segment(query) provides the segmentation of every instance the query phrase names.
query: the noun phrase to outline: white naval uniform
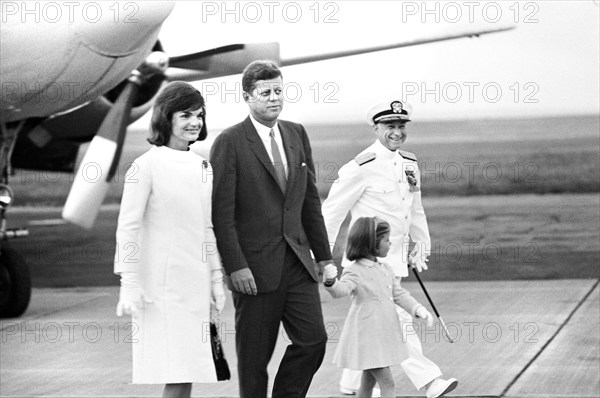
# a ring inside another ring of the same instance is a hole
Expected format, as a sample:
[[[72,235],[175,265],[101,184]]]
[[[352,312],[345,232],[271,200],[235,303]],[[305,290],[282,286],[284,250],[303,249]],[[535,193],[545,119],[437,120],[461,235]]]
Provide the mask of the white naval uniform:
[[[349,211],[351,215],[350,227],[357,218],[378,216],[388,222],[391,228],[390,239],[392,244],[389,252],[384,261],[391,266],[398,278],[408,276],[407,257],[410,238],[425,252],[429,254],[431,245],[427,221],[421,200],[420,177],[416,157],[408,152],[387,150],[378,140],[340,169],[338,181],[334,182],[327,198],[323,204],[322,210],[330,242],[335,242],[341,226]],[[400,365],[418,390],[441,374],[439,367],[423,355],[421,344],[417,335],[412,328],[412,316],[397,306],[398,315],[402,325],[409,357]],[[361,372],[345,369],[339,384],[346,388],[359,389]],[[411,191],[406,174],[406,170],[414,171],[419,190]],[[345,257],[342,266],[351,264]]]

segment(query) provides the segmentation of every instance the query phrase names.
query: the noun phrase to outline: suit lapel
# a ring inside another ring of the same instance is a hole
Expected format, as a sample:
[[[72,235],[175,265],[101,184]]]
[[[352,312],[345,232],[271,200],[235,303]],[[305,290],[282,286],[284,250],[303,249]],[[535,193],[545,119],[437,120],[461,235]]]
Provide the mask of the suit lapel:
[[[286,193],[289,193],[291,191],[293,182],[295,181],[296,177],[297,169],[296,171],[298,156],[297,150],[298,144],[294,138],[295,138],[294,134],[290,131],[288,127],[284,127],[281,122],[279,124],[279,130],[282,137],[283,144],[287,160],[287,165],[288,175],[287,180]]]
[[[266,169],[273,179],[273,182],[279,187],[275,173],[273,165],[264,145],[253,124],[248,116],[244,122],[244,127],[246,131],[246,136],[250,144],[250,148],[260,162]],[[287,154],[287,148],[286,150],[286,156]]]

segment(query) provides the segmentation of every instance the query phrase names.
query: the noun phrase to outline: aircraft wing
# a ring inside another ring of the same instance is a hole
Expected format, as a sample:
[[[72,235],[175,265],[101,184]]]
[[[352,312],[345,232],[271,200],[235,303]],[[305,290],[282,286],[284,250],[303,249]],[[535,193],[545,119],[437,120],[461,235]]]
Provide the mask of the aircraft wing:
[[[241,73],[246,65],[255,59],[272,59],[281,66],[289,66],[376,52],[456,39],[478,37],[482,35],[512,30],[515,26],[504,26],[491,29],[473,29],[408,40],[389,44],[335,52],[282,59],[279,54],[279,43],[235,44],[193,54],[171,58],[166,75],[168,80],[177,80],[194,81],[237,74]]]
[[[280,66],[288,66],[326,60],[331,59],[376,52],[437,42],[463,38],[479,37],[481,35],[511,30],[515,26],[507,26],[493,29],[484,29],[465,31],[459,33],[447,34],[442,34],[434,36],[416,39],[390,44],[350,50],[329,53],[318,55],[312,55],[300,57],[281,60]]]

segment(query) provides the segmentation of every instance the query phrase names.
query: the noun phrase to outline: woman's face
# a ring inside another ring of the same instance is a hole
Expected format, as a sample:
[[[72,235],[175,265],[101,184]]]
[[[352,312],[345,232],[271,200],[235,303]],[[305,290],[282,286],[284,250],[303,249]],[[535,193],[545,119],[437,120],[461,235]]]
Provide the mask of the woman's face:
[[[172,117],[171,136],[167,146],[174,149],[187,150],[190,141],[196,141],[203,126],[203,116],[204,112],[203,108],[191,111],[189,110],[175,112]]]
[[[390,249],[391,245],[391,243],[389,239],[390,234],[386,233],[382,238],[379,245],[378,250],[377,257],[386,257]]]

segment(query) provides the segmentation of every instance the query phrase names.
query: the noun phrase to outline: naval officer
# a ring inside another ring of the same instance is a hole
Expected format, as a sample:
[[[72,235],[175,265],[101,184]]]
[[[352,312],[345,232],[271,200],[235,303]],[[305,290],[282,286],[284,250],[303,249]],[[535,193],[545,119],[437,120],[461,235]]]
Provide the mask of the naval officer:
[[[407,137],[407,123],[411,121],[412,106],[396,99],[375,105],[367,114],[367,121],[372,127],[377,140],[340,169],[338,181],[334,182],[322,209],[330,242],[335,242],[342,224],[349,211],[351,215],[351,225],[357,218],[377,216],[389,222],[391,229],[391,248],[385,260],[393,269],[397,278],[408,277],[408,261],[415,265],[419,272],[427,269],[426,261],[431,247],[429,232],[425,213],[421,199],[420,175],[416,155],[401,149]],[[441,369],[423,354],[418,336],[412,331],[412,316],[397,306],[398,315],[402,325],[409,356],[401,365],[404,371],[418,390],[425,387],[427,397],[439,397],[453,390],[459,384],[455,378],[441,379]],[[360,371],[344,369],[340,383],[341,393],[354,394],[360,385]],[[411,239],[416,244],[409,254],[409,243]],[[344,259],[341,266],[347,266],[348,260]]]

